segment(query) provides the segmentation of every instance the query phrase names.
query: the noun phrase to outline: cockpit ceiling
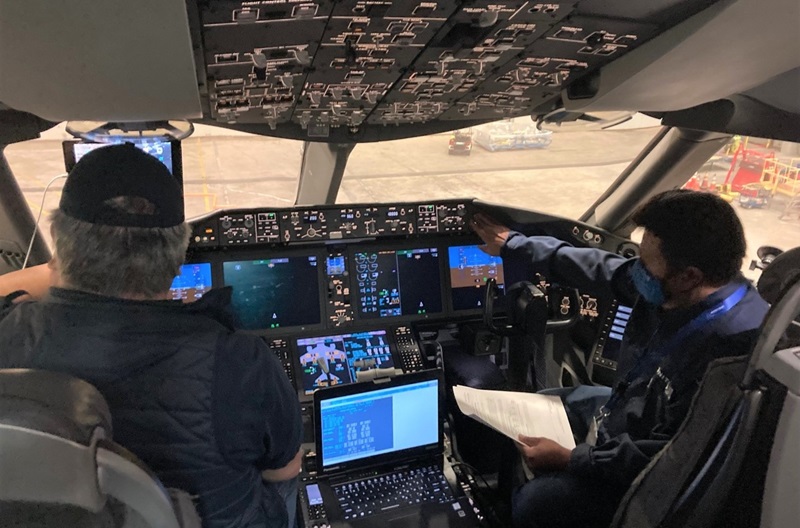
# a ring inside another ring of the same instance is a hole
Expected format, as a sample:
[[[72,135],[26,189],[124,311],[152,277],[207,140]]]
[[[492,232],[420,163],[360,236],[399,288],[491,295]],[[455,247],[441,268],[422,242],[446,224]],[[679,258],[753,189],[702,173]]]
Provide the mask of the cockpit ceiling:
[[[368,140],[433,132],[482,122],[549,111],[562,90],[715,2],[711,0],[665,0],[641,2],[591,0],[583,2],[497,1],[493,2],[354,0],[335,1],[263,1],[198,1],[197,19],[201,28],[206,85],[205,116],[221,124],[270,128],[273,134],[314,139]]]
[[[768,31],[769,21],[790,19],[793,0],[578,0],[567,1],[389,0],[123,0],[52,2],[45,0],[0,3],[0,104],[52,121],[73,120],[142,121],[180,118],[262,134],[316,141],[341,142],[373,141],[428,134],[516,116],[544,116],[564,105],[569,112],[611,109],[638,110],[660,115],[718,101],[760,85],[800,65],[794,31]],[[753,53],[741,62],[718,51],[729,42]],[[725,73],[709,71],[709,61]]]

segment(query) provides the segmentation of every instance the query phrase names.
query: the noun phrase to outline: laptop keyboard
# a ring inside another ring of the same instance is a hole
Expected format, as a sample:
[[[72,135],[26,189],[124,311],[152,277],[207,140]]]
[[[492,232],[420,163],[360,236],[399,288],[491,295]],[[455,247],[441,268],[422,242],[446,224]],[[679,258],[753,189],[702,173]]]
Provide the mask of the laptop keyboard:
[[[362,480],[333,486],[345,519],[352,519],[376,514],[413,505],[427,503],[446,503],[454,501],[453,494],[440,468],[435,465],[425,467],[409,469]]]

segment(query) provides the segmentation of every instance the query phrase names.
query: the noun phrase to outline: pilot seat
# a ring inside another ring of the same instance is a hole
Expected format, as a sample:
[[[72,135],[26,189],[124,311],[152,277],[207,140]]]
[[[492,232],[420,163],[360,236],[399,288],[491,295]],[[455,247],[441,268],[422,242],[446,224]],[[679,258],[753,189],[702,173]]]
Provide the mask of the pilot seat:
[[[51,527],[200,528],[201,521],[188,494],[178,490],[166,490],[155,475],[131,453],[112,441],[111,416],[106,402],[96,388],[84,381],[62,373],[24,369],[0,369],[0,527]]]

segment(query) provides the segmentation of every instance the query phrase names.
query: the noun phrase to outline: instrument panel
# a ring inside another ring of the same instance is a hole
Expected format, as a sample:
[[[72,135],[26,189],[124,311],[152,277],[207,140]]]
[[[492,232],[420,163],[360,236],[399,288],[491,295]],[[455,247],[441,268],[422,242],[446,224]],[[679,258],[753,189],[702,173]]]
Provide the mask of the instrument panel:
[[[412,203],[331,205],[222,211],[191,221],[192,233],[187,261],[173,285],[173,297],[189,302],[198,298],[210,288],[228,286],[233,288],[232,305],[237,328],[262,336],[282,362],[301,399],[309,397],[314,388],[370,375],[372,369],[382,368],[410,372],[425,367],[421,351],[415,339],[415,324],[442,325],[478,319],[482,315],[486,280],[494,278],[502,289],[506,278],[501,258],[489,256],[478,248],[481,242],[468,228],[468,219],[480,206],[470,198]],[[629,250],[630,243],[588,225],[535,213],[526,213],[529,230],[569,240],[576,246],[592,246],[623,253]],[[576,299],[590,349],[607,314],[610,301],[583,291]],[[552,317],[557,319],[573,312],[570,296],[550,299]],[[546,277],[531,278],[553,293]],[[597,356],[595,363],[607,368],[607,358]]]

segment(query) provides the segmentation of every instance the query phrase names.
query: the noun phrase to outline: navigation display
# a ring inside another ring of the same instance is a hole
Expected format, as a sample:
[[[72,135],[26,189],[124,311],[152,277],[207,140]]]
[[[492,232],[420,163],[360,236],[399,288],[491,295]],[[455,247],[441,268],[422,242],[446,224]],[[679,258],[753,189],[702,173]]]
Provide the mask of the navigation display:
[[[181,300],[184,302],[193,302],[200,298],[208,291],[212,288],[211,263],[195,263],[181,265],[179,275],[175,277],[170,288],[173,300]]]
[[[420,248],[418,249],[387,250],[374,252],[357,252],[354,256],[354,271],[357,283],[360,316],[365,319],[437,313],[442,312],[441,284],[438,248]]]
[[[307,395],[320,388],[357,382],[357,372],[378,368],[394,368],[394,361],[385,330],[363,332],[319,337],[298,339],[296,343],[301,369],[301,381],[303,390]]]
[[[292,257],[244,261],[223,262],[224,285],[233,287],[233,305],[238,327],[246,330],[273,329],[306,325],[315,325],[321,323],[317,256],[296,256]]]
[[[452,304],[455,311],[477,309],[482,309],[485,295],[485,285],[489,278],[493,278],[497,281],[498,287],[502,290],[504,286],[504,276],[501,258],[492,256],[484,252],[476,245],[469,245],[465,246],[453,246],[448,248],[448,263],[450,275]]]

